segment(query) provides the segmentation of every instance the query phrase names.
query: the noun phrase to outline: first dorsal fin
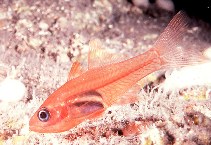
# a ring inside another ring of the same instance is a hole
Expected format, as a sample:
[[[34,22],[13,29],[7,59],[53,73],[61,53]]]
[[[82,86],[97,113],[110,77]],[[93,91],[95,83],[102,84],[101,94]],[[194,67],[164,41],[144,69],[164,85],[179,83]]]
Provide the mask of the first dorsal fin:
[[[76,77],[77,77],[83,73],[84,71],[82,68],[81,64],[77,61],[73,63],[70,71],[68,77],[68,81]]]
[[[94,40],[90,40],[89,45],[90,48],[88,56],[88,69],[89,69],[102,66],[117,62],[119,62],[125,59],[126,58],[122,58],[124,57],[119,55],[107,51],[103,48],[101,41],[98,39],[92,39]]]

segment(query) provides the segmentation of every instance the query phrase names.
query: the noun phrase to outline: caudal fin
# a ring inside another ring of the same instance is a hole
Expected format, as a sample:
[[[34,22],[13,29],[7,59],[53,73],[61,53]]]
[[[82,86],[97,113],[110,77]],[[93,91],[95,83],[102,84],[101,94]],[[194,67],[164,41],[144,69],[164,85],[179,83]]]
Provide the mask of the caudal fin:
[[[184,40],[183,42],[184,35],[186,32],[190,22],[190,20],[184,11],[179,11],[173,18],[155,43],[153,47],[159,54],[163,63],[164,67],[176,67],[190,65],[201,63],[205,61],[205,58],[199,50],[185,46],[184,45]]]

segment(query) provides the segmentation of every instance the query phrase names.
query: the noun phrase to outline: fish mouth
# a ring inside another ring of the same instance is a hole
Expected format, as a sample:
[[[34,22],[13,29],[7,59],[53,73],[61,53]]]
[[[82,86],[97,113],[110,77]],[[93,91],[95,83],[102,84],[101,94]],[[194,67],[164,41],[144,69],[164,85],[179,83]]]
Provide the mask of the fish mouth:
[[[37,124],[33,125],[34,124],[29,124],[29,130],[34,132],[43,133],[54,133],[54,132],[51,128],[50,126],[48,130],[46,127],[38,126]]]
[[[32,131],[36,132],[45,133],[46,131],[46,129],[44,128],[45,127],[39,126],[39,122],[40,122],[37,117],[37,115],[33,115],[30,120],[29,123],[29,130]],[[35,114],[37,114],[36,112]]]
[[[37,132],[44,133],[44,130],[40,127],[29,124],[29,130],[32,131]]]
[[[37,132],[44,133],[44,132],[45,131],[40,128],[36,126],[31,126],[30,124],[29,129],[31,131]],[[40,131],[40,129],[41,129],[41,130]]]
[[[50,130],[47,130],[44,128],[36,126],[30,126],[29,129],[31,131],[39,133],[58,133]]]

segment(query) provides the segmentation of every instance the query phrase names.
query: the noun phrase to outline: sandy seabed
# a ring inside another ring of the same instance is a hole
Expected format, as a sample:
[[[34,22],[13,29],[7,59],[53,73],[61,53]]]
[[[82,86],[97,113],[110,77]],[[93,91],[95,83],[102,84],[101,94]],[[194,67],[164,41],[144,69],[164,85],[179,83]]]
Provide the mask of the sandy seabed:
[[[19,80],[23,84],[16,84],[16,87],[12,86],[1,96],[0,121],[0,144],[40,144],[42,145],[57,144],[142,144],[146,145],[157,144],[195,145],[196,144],[207,145],[211,144],[211,101],[210,84],[201,84],[190,87],[184,87],[169,93],[165,93],[156,89],[152,91],[151,86],[159,84],[159,79],[153,79],[158,76],[162,76],[163,72],[159,72],[150,76],[145,83],[149,85],[139,92],[140,99],[138,102],[121,106],[113,106],[106,110],[104,114],[99,119],[83,122],[76,127],[66,132],[53,134],[40,134],[29,130],[29,119],[51,92],[66,82],[70,67],[74,60],[79,60],[83,62],[87,62],[88,43],[91,39],[97,38],[102,41],[103,46],[110,51],[129,57],[142,53],[151,47],[159,35],[172,17],[172,13],[161,11],[154,11],[146,14],[145,11],[132,5],[125,0],[107,0],[97,1],[89,0],[85,1],[81,0],[35,1],[17,0],[19,1],[12,1],[0,2],[0,78],[2,83],[6,79]],[[205,47],[211,45],[210,31],[210,27],[202,22],[196,22],[190,29],[186,39],[190,46],[194,42],[196,46]],[[10,100],[10,96],[16,96],[20,94],[18,99]],[[174,85],[174,78],[172,82]]]

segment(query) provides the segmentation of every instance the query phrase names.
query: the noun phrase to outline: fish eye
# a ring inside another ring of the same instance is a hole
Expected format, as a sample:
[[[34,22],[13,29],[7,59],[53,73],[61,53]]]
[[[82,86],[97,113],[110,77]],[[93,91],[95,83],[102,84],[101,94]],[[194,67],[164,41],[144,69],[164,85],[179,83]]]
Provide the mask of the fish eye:
[[[47,108],[43,108],[38,112],[37,116],[38,114],[38,119],[43,122],[45,122],[49,120],[50,116],[50,114]]]

